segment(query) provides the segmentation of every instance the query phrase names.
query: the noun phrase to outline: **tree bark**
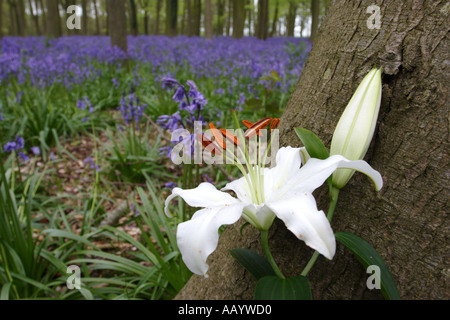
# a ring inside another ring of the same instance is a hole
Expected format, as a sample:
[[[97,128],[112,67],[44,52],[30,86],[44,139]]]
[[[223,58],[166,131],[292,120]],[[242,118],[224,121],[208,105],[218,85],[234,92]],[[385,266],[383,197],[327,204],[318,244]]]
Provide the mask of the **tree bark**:
[[[28,3],[29,3],[30,11],[31,14],[33,19],[34,25],[36,29],[36,33],[37,35],[41,35],[41,30],[39,22],[38,9],[37,11],[38,6],[37,1],[34,1],[34,7],[33,6],[33,1],[31,0],[29,0]]]
[[[341,192],[332,223],[333,230],[351,232],[367,240],[381,255],[388,267],[403,299],[449,299],[448,282],[448,271],[449,153],[449,99],[446,87],[450,80],[446,64],[450,50],[449,33],[449,7],[446,1],[381,1],[381,28],[369,28],[371,14],[366,12],[373,0],[332,1],[297,85],[283,114],[280,129],[281,145],[301,146],[293,131],[293,127],[304,127],[316,133],[328,148],[338,120],[361,80],[375,64],[383,69],[383,95],[377,130],[365,160],[383,175],[384,185],[380,192],[375,192],[372,184],[364,175],[356,174]],[[208,280],[194,275],[179,295],[177,299],[252,299],[255,282],[229,254],[228,250],[239,247],[260,250],[258,231],[250,227],[239,233],[241,223],[225,228],[220,238],[218,248],[208,259],[210,270]],[[368,275],[351,253],[338,243],[335,257],[330,262],[321,256],[308,275],[314,299],[382,299],[380,290],[369,290],[366,286]],[[270,245],[275,259],[286,276],[293,276],[301,271],[313,252],[289,232],[281,222],[277,221],[270,230]],[[329,202],[327,189],[325,185],[315,193],[319,209],[326,210]]]
[[[205,24],[205,38],[208,39],[213,39],[213,15],[212,4],[211,0],[205,0],[205,11],[204,15],[205,19],[204,26]]]
[[[233,0],[233,38],[238,39],[243,37],[244,30],[245,24],[245,1],[243,0]]]
[[[56,37],[60,37],[62,35],[61,24],[58,5],[58,1],[56,0],[47,0],[47,23],[46,21],[47,32],[46,32],[48,36]]]
[[[112,47],[116,46],[121,49],[123,52],[127,53],[127,26],[125,4],[124,0],[107,0],[106,3],[107,7],[108,21],[108,28]]]

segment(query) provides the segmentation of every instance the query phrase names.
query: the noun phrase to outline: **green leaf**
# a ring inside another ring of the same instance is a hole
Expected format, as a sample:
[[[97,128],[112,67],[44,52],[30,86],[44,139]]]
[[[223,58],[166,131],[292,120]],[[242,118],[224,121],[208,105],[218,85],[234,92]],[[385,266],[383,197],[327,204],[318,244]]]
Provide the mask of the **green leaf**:
[[[339,232],[335,234],[337,240],[348,248],[356,257],[367,270],[367,266],[375,265],[380,268],[380,272],[381,292],[386,299],[393,300],[400,300],[400,295],[393,279],[384,261],[373,247],[363,239],[353,234],[346,232]]]
[[[255,289],[254,299],[257,300],[312,300],[311,288],[308,279],[303,276],[298,276],[286,279],[282,279],[276,276],[268,276],[259,280]]]
[[[258,280],[266,276],[272,276],[276,275],[273,269],[267,260],[263,257],[252,250],[246,249],[237,248],[230,251],[231,255],[248,271]]]
[[[302,128],[294,128],[295,132],[302,142],[306,149],[308,153],[311,157],[323,160],[329,158],[329,153],[324,145],[320,139],[312,132],[306,129]]]

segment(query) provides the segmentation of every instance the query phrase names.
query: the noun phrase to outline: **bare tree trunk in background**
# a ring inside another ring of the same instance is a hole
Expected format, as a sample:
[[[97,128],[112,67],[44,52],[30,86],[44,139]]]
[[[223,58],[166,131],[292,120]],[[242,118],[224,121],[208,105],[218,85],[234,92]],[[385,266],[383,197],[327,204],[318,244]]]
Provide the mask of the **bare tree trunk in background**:
[[[233,0],[233,38],[238,39],[242,38],[243,36],[245,24],[245,1],[243,0]]]
[[[36,4],[41,12],[42,12],[42,20],[41,20],[43,28],[42,27],[42,31],[44,34],[47,30],[47,15],[44,9],[43,0],[36,0]]]
[[[320,8],[320,0],[311,0],[311,20],[312,18],[311,27],[311,34],[310,39],[313,43],[314,41],[318,31],[319,26]]]
[[[37,35],[41,35],[41,30],[39,22],[38,9],[38,5],[37,1],[35,1],[29,0],[28,3],[29,3],[30,11],[34,24],[36,32]],[[34,7],[33,5],[34,2]]]
[[[248,19],[248,24],[249,36],[254,36],[256,31],[255,32],[256,26],[256,22],[253,22],[254,18],[253,17],[254,14],[253,9],[254,9],[252,4],[251,1],[252,0],[246,0],[246,19]],[[245,28],[245,21],[244,23],[244,30]]]
[[[144,33],[146,35],[150,34],[149,33],[149,15],[148,8],[149,4],[148,0],[141,0],[139,1],[140,5],[144,11],[143,19]]]
[[[178,0],[166,0],[166,35],[171,37],[176,36],[177,32],[177,24],[178,4]]]
[[[361,80],[375,64],[383,69],[383,94],[378,125],[372,144],[365,159],[383,176],[384,185],[380,192],[374,192],[372,183],[363,174],[356,174],[341,192],[332,223],[333,230],[351,232],[367,240],[379,253],[386,263],[403,299],[449,299],[448,282],[448,263],[449,161],[448,85],[450,81],[447,64],[450,50],[449,33],[450,32],[448,1],[381,1],[381,28],[374,28],[366,9],[373,4],[373,0],[332,1],[297,85],[283,114],[280,129],[281,145],[302,146],[292,128],[303,127],[316,133],[328,148],[338,120]],[[236,248],[250,248],[260,252],[259,232],[249,226],[240,234],[241,223],[225,228],[220,238],[218,248],[209,258],[209,278],[193,276],[176,299],[252,299],[256,281],[229,255],[229,250]],[[308,275],[314,299],[382,299],[381,290],[369,290],[366,285],[369,274],[349,251],[338,242],[335,257],[330,261],[321,256]],[[288,277],[299,274],[312,254],[312,250],[294,236],[277,220],[269,232],[271,250],[282,272]],[[315,192],[318,208],[327,210],[329,202],[327,185]]]
[[[289,2],[289,6],[287,18],[287,36],[289,37],[293,37],[294,35],[295,25],[297,14],[298,5],[295,1],[291,0]],[[313,1],[315,0],[311,0]]]
[[[98,10],[97,0],[91,0],[93,1],[93,5],[95,14],[95,19],[96,31],[96,35],[100,35],[101,33],[101,23]]]
[[[225,9],[225,0],[218,0],[217,5],[217,21],[215,33],[218,36],[222,36],[224,33],[224,29]]]
[[[154,33],[155,35],[159,35],[160,33],[160,13],[162,5],[162,0],[157,0],[156,5],[156,15],[155,22]]]
[[[3,0],[0,0],[0,40],[3,36]]]
[[[228,12],[227,15],[226,33],[227,36],[231,36],[232,17],[233,13],[233,1],[235,0],[226,0],[228,1],[227,12]]]
[[[136,4],[135,0],[130,0],[130,7],[131,29],[131,33],[133,36],[137,36],[139,31],[138,32],[138,28],[137,11]]]
[[[21,36],[25,36],[27,31],[27,23],[25,9],[25,0],[16,0],[17,2],[17,8],[16,6],[18,19],[19,35]]]
[[[270,32],[270,36],[273,37],[277,35],[277,25],[279,9],[279,0],[276,0],[274,15],[272,22],[271,30]]]
[[[108,18],[108,28],[112,47],[116,46],[122,50],[123,52],[127,53],[127,26],[126,15],[125,2],[122,0],[106,0],[106,6]]]
[[[48,36],[56,37],[60,37],[62,34],[61,26],[61,22],[59,13],[58,2],[57,0],[47,0],[47,17],[46,26],[47,24],[46,32]]]
[[[267,0],[258,0],[258,15],[257,32],[256,37],[263,40],[266,40],[268,36],[268,31],[269,9],[269,1]]]
[[[211,0],[205,0],[205,12],[204,14],[205,20],[204,24],[205,28],[205,38],[208,39],[213,39],[213,15],[212,4]]]
[[[194,36],[200,36],[201,26],[202,5],[202,4],[201,0],[193,0],[191,1],[192,9],[192,31]]]
[[[88,35],[88,23],[89,19],[88,14],[87,0],[82,0],[81,3],[83,13],[82,20],[82,28],[81,33],[84,35]]]

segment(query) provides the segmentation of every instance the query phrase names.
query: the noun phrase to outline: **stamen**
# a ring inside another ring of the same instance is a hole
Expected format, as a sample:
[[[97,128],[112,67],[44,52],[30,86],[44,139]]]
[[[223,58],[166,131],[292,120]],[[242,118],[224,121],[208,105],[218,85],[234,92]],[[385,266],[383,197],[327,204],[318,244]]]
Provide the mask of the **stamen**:
[[[223,149],[226,150],[226,142],[225,142],[221,133],[214,125],[213,123],[210,123],[209,126],[212,133],[214,137],[217,144],[222,146]]]
[[[269,125],[272,120],[272,118],[265,118],[257,122],[244,133],[244,137],[248,139],[252,137],[256,134],[257,134],[259,130],[263,129]]]
[[[272,121],[270,128],[270,130],[272,130],[277,129],[280,123],[281,119],[277,118],[274,118]]]
[[[240,146],[241,144],[237,137],[238,136],[233,135],[232,133],[225,129],[220,129],[220,131],[225,138],[233,142],[235,146]]]
[[[219,147],[215,141],[212,141],[206,136],[202,133],[198,133],[197,136],[197,137],[202,144],[204,148],[214,155],[222,155],[222,152],[220,146]]]

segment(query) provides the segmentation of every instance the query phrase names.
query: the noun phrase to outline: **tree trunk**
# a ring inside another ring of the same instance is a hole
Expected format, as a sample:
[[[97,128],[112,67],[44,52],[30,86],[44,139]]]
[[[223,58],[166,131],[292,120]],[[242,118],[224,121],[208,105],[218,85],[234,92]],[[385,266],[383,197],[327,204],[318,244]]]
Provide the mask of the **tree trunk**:
[[[177,35],[177,29],[178,7],[178,0],[166,0],[166,35],[172,37]]]
[[[273,37],[277,35],[277,24],[278,20],[279,4],[279,0],[276,0],[276,3],[274,13],[274,17],[272,21],[271,32],[270,31],[270,36]]]
[[[384,1],[381,5],[381,26],[378,30],[366,9],[373,4],[373,0],[332,1],[301,76],[284,112],[280,129],[281,145],[301,146],[293,127],[304,127],[316,133],[328,148],[335,127],[343,111],[361,80],[375,64],[383,69],[383,93],[378,126],[371,146],[365,159],[383,175],[384,185],[380,192],[375,192],[372,184],[364,175],[356,174],[341,192],[332,223],[333,231],[348,231],[360,236],[374,246],[386,263],[403,299],[449,299],[448,282],[448,238],[449,186],[448,182],[449,162],[449,132],[448,109],[449,99],[446,87],[450,80],[446,64],[450,50],[449,33],[449,8],[445,1]],[[183,299],[251,299],[254,291],[255,281],[229,254],[230,248],[250,248],[260,251],[258,231],[248,226],[240,236],[241,223],[225,228],[220,238],[218,248],[208,259],[210,270],[208,280],[194,275],[177,297]],[[314,299],[382,299],[381,290],[369,290],[366,286],[368,274],[350,252],[338,243],[335,257],[331,262],[321,257],[308,275]],[[275,259],[286,276],[298,275],[312,255],[312,251],[295,237],[278,220],[270,229],[270,245]],[[325,185],[315,193],[318,207],[326,211],[329,202],[327,189]]]
[[[234,0],[227,0],[228,2],[228,4],[227,9],[228,7],[227,13],[228,11],[227,19],[226,30],[226,34],[227,36],[231,36],[232,17],[233,13],[233,4]]]
[[[136,4],[135,0],[130,0],[131,24],[131,33],[133,36],[137,36],[138,34],[138,28],[137,11]]]
[[[313,43],[314,41],[318,31],[319,26],[320,6],[320,0],[311,0],[311,20],[312,18],[311,27],[311,32],[310,39]]]
[[[217,21],[215,34],[222,37],[224,29],[225,9],[225,0],[218,0],[217,7]]]
[[[46,24],[47,28],[47,32],[46,32],[48,36],[56,37],[60,37],[62,35],[61,24],[58,5],[58,1],[56,0],[47,0],[47,22]]]
[[[192,6],[192,34],[195,36],[200,36],[201,26],[202,5],[202,4],[201,0],[192,0],[191,4]]]
[[[269,7],[269,1],[267,0],[258,0],[258,16],[257,31],[257,35],[256,33],[257,38],[264,40],[266,40],[268,36],[268,29]]]
[[[34,25],[36,29],[36,33],[37,35],[41,35],[41,30],[39,22],[38,10],[38,6],[37,1],[34,1],[34,7],[33,6],[33,1],[31,0],[29,0],[28,3],[29,3],[30,11],[31,14],[33,19]]]
[[[93,5],[95,13],[95,19],[96,31],[96,35],[100,35],[101,33],[100,19],[99,15],[97,1],[95,0],[91,0],[93,1]]]
[[[157,0],[156,5],[156,15],[155,22],[154,33],[155,35],[159,35],[160,33],[160,13],[162,5],[162,0]]]
[[[211,0],[205,0],[205,12],[204,14],[205,20],[204,24],[205,28],[205,38],[208,39],[213,39],[213,17],[212,4]]]
[[[121,49],[123,52],[127,53],[127,26],[125,4],[124,0],[107,0],[106,3],[107,7],[108,21],[108,28],[112,47],[116,46]]]
[[[287,20],[287,35],[288,37],[292,37],[294,36],[295,24],[297,13],[298,4],[295,2],[291,0],[289,3],[289,6]]]
[[[233,38],[238,39],[243,37],[244,28],[245,24],[245,1],[243,0],[233,0]]]
[[[83,35],[88,35],[88,23],[89,19],[88,14],[87,0],[82,0],[81,2],[83,15],[82,18],[82,29],[81,31]]]

